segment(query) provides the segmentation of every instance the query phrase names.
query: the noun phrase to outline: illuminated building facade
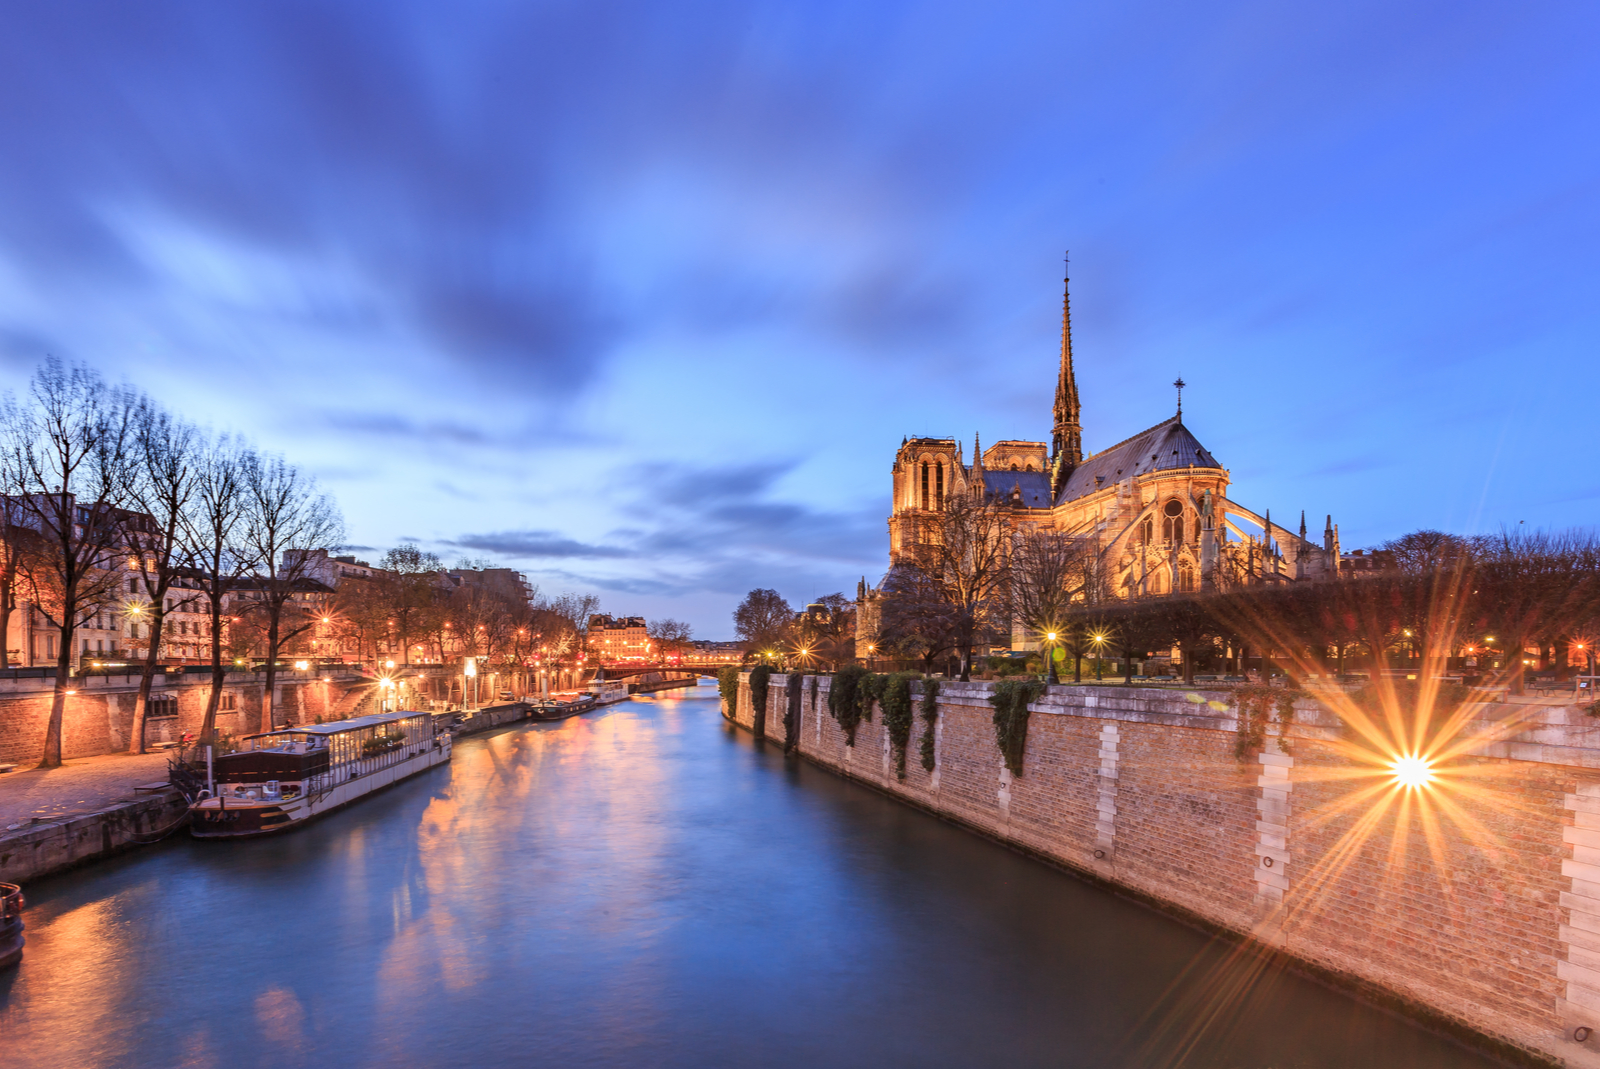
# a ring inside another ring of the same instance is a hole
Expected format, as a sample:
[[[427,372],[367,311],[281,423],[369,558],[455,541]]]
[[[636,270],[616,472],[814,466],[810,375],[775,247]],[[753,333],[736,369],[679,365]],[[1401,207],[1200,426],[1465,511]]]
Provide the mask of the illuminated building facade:
[[[603,665],[653,663],[655,658],[645,619],[641,617],[613,617],[606,615],[591,616],[588,631],[588,640],[591,651]]]
[[[1230,473],[1199,441],[1183,420],[1180,389],[1176,415],[1096,453],[1084,453],[1070,329],[1070,295],[1064,287],[1061,345],[1050,442],[1007,438],[983,450],[976,440],[970,464],[954,438],[905,438],[892,465],[892,509],[889,522],[891,564],[915,559],[937,535],[940,512],[951,495],[977,493],[1007,511],[1012,530],[1027,526],[1051,528],[1092,540],[1096,550],[1098,595],[1109,598],[1156,596],[1252,583],[1320,579],[1338,575],[1340,554],[1337,530],[1329,515],[1319,543],[1308,540],[1303,512],[1297,533],[1229,498]]]

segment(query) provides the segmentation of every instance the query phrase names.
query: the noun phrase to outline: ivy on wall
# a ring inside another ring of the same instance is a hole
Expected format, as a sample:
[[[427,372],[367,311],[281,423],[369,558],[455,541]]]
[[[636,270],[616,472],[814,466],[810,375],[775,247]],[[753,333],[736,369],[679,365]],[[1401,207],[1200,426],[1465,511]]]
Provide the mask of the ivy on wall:
[[[769,681],[772,672],[769,665],[762,664],[753,669],[750,676],[750,687],[752,698],[753,732],[757,738],[765,737]]]
[[[785,732],[784,749],[786,754],[793,751],[798,742],[800,716],[803,693],[804,678],[799,672],[790,672],[787,678],[786,689],[786,707],[784,723]]]
[[[883,692],[880,702],[884,724],[889,736],[894,757],[896,774],[899,780],[904,781],[906,773],[906,751],[914,718],[914,714],[910,683],[920,677],[917,673],[905,672],[879,678],[884,680]]]
[[[995,707],[993,718],[997,743],[1007,767],[1013,776],[1020,776],[1025,752],[1029,714],[1028,705],[1044,693],[1045,685],[1038,680],[1007,680],[997,683],[989,700]]]
[[[922,766],[931,774],[936,766],[935,725],[938,715],[937,699],[939,684],[937,679],[923,680],[922,689],[921,715],[926,724],[920,743],[920,751]]]
[[[1294,701],[1307,696],[1305,692],[1296,689],[1259,684],[1236,687],[1233,692],[1237,718],[1235,753],[1241,760],[1260,752],[1265,744],[1266,728],[1276,711],[1276,720],[1279,727],[1280,748],[1287,752],[1289,748],[1288,733],[1295,718]]]
[[[872,720],[872,706],[881,701],[888,676],[868,672],[862,677],[857,690],[857,696],[862,719],[869,722]]]
[[[720,668],[718,672],[718,684],[719,694],[725,704],[725,716],[730,720],[735,719],[739,684],[739,667],[734,665],[728,665]]]
[[[858,692],[863,679],[871,674],[861,665],[845,665],[834,675],[829,696],[829,712],[845,733],[847,746],[854,746],[856,731],[862,718]]]

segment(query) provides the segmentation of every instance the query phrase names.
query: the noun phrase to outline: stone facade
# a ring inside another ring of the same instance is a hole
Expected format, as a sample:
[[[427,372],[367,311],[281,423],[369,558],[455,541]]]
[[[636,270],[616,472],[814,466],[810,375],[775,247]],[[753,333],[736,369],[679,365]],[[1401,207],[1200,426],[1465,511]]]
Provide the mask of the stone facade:
[[[1236,757],[1237,721],[1228,693],[1121,687],[1054,687],[1033,706],[1022,775],[1011,777],[996,746],[989,683],[941,683],[932,774],[919,764],[920,699],[903,781],[897,780],[881,715],[860,725],[853,749],[827,711],[829,680],[822,677],[815,702],[807,679],[794,742],[800,754],[844,775],[1177,913],[1285,952],[1317,972],[1515,1056],[1575,1066],[1600,1066],[1600,1038],[1575,1042],[1575,1028],[1600,1028],[1600,724],[1571,707],[1484,704],[1466,733],[1483,739],[1457,761],[1460,789],[1438,789],[1430,805],[1375,806],[1373,769],[1354,763],[1342,721],[1315,701],[1301,700],[1287,738],[1270,735],[1262,752]],[[783,742],[785,676],[772,676],[767,735]],[[748,685],[741,688],[737,722],[752,724]]]
[[[1317,579],[1338,575],[1340,556],[1338,532],[1329,514],[1319,543],[1309,539],[1303,511],[1297,532],[1272,521],[1270,510],[1258,513],[1229,498],[1230,474],[1184,424],[1180,391],[1177,415],[1098,452],[1082,452],[1079,406],[1072,355],[1069,299],[1064,293],[1062,336],[1052,441],[1003,440],[984,450],[976,439],[970,465],[955,438],[905,438],[891,468],[890,564],[917,559],[921,547],[934,541],[944,501],[957,494],[979,495],[1007,510],[1011,528],[1045,527],[1091,539],[1098,555],[1101,597],[1124,598],[1197,591],[1225,585]],[[861,628],[856,656],[865,657],[874,632]],[[871,623],[873,594],[863,584],[859,595]],[[1032,647],[1036,636],[1018,636],[1017,642]]]
[[[109,675],[89,675],[73,680],[75,693],[69,694],[63,720],[63,758],[68,760],[127,750],[140,678],[136,673]],[[0,679],[0,763],[31,767],[41,759],[54,679],[43,678]],[[319,716],[329,720],[347,712],[342,706],[353,688],[370,689],[370,681],[354,670],[279,671],[274,708],[279,723],[309,723]],[[210,691],[210,670],[204,672],[158,673],[151,690],[153,715],[147,720],[147,742],[177,742],[182,734],[198,732]],[[216,724],[219,732],[240,736],[259,730],[265,672],[228,672]]]

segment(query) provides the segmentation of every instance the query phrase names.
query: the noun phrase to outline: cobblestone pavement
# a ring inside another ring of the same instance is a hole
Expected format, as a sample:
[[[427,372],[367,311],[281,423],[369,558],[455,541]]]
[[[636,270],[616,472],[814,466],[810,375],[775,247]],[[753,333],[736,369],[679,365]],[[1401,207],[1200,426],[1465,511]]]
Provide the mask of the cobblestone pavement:
[[[58,769],[19,771],[0,775],[0,836],[37,818],[51,819],[76,813],[94,811],[116,802],[135,798],[133,787],[166,779],[168,753],[159,752],[135,756],[119,754],[68,761]]]

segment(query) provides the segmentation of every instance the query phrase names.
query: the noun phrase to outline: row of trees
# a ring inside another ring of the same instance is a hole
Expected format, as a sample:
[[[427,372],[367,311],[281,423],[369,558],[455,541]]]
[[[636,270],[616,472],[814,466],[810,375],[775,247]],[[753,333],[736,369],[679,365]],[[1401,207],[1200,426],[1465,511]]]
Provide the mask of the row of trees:
[[[856,632],[856,605],[842,593],[829,594],[812,603],[802,612],[796,612],[775,589],[753,589],[735,610],[734,621],[737,636],[748,645],[747,656],[761,658],[781,655],[785,659],[802,665],[835,668],[853,658]]]
[[[201,734],[211,736],[223,681],[224,611],[230,596],[247,585],[250,612],[261,617],[267,652],[266,714],[268,718],[285,606],[301,583],[304,555],[293,552],[338,544],[343,538],[343,520],[333,502],[303,470],[234,436],[206,432],[168,412],[129,385],[109,385],[94,369],[50,359],[36,370],[24,395],[6,397],[0,407],[0,488],[5,512],[0,519],[0,668],[6,665],[11,610],[26,600],[56,635],[56,677],[46,731],[43,768],[60,765],[62,724],[76,632],[95,616],[126,611],[135,623],[144,653],[133,727],[133,749],[142,752],[145,713],[169,607],[203,607],[210,619],[212,685]]]
[[[1100,558],[1098,540],[1089,532],[1011,526],[1005,511],[975,497],[949,497],[929,537],[912,559],[895,565],[884,579],[873,634],[864,636],[878,657],[920,663],[930,673],[941,658],[959,653],[962,679],[970,678],[974,648],[986,643],[1010,645],[1014,628],[1071,658],[1076,675],[1089,657],[1115,657],[1129,674],[1134,661],[1176,649],[1186,679],[1198,669],[1227,666],[1240,673],[1251,659],[1300,675],[1342,673],[1352,657],[1376,668],[1392,664],[1469,667],[1523,691],[1526,650],[1535,650],[1539,668],[1561,668],[1572,658],[1588,661],[1600,636],[1600,541],[1592,531],[1534,532],[1519,529],[1470,538],[1425,529],[1387,543],[1373,554],[1374,568],[1332,580],[1294,581],[1283,575],[1214,576],[1201,592],[1141,599],[1121,597]],[[755,650],[783,650],[790,661],[836,663],[849,659],[856,609],[840,595],[831,596],[828,612],[797,613],[773,590],[753,590],[735,614],[736,628]]]
[[[1250,650],[1304,674],[1342,671],[1351,655],[1373,664],[1402,659],[1407,665],[1469,657],[1523,690],[1525,648],[1537,648],[1540,667],[1558,666],[1573,652],[1591,656],[1600,627],[1600,542],[1592,531],[1530,532],[1520,529],[1471,538],[1424,530],[1387,543],[1374,554],[1377,568],[1332,581],[1296,582],[1281,576],[1259,576],[1249,583],[1219,580],[1192,594],[1133,600],[1115,596],[1094,536],[1074,531],[1008,528],[1003,511],[974,498],[950,498],[933,539],[915,560],[895,566],[885,580],[876,646],[884,655],[922,660],[928,670],[940,656],[960,653],[962,678],[969,678],[973,647],[987,640],[1008,645],[1014,624],[1038,642],[1050,636],[1077,665],[1086,657],[1112,655],[1128,663],[1158,650],[1179,649],[1185,675],[1231,655],[1240,671]]]

